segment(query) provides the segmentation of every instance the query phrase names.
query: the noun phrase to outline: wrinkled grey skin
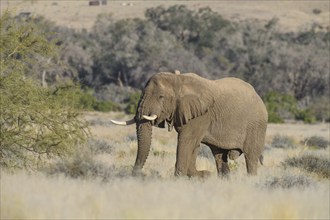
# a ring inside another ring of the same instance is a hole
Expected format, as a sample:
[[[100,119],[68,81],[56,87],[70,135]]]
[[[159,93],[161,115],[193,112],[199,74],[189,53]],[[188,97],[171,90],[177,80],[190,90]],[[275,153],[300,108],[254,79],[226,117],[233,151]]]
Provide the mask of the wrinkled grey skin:
[[[209,80],[192,73],[183,74],[159,73],[151,77],[146,86],[138,106],[135,118],[137,128],[138,152],[133,171],[133,175],[141,172],[149,153],[153,126],[164,128],[167,123],[169,131],[174,127],[178,134],[175,176],[198,176],[203,177],[209,174],[209,171],[196,171],[196,159],[199,146],[203,143],[210,147],[215,158],[218,174],[225,175],[229,173],[228,158],[235,159],[244,153],[248,174],[257,175],[258,160],[262,157],[264,146],[268,115],[263,102],[251,85],[239,79],[233,78],[225,78],[218,80]],[[155,114],[159,117],[155,121],[143,120],[142,115],[150,116]]]

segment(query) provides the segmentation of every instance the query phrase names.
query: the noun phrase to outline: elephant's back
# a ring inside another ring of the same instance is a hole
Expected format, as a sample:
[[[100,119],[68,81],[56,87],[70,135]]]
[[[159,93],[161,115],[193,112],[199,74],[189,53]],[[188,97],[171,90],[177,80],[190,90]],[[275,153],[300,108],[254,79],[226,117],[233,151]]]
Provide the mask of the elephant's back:
[[[217,94],[215,98],[217,103],[222,103],[216,108],[221,114],[224,118],[229,118],[228,123],[232,124],[236,122],[240,127],[242,124],[267,123],[268,117],[267,111],[265,106],[262,100],[255,90],[252,85],[237,78],[229,77],[218,80],[214,80],[215,83]],[[219,106],[222,104],[224,106]]]
[[[241,89],[247,91],[249,91],[253,93],[256,93],[252,85],[238,78],[232,77],[228,77],[216,80],[215,79],[216,86],[219,87],[230,90],[231,89],[236,89],[234,90]]]

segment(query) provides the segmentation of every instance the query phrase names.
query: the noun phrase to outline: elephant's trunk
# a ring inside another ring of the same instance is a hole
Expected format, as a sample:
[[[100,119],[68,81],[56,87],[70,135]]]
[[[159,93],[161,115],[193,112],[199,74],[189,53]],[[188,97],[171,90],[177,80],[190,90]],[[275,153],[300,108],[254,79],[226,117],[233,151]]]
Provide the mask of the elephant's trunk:
[[[133,175],[135,175],[139,173],[143,167],[145,163],[149,153],[151,144],[152,128],[152,124],[148,121],[144,121],[146,122],[141,122],[137,123],[137,130],[136,128],[137,133],[138,147],[137,155],[133,171]]]

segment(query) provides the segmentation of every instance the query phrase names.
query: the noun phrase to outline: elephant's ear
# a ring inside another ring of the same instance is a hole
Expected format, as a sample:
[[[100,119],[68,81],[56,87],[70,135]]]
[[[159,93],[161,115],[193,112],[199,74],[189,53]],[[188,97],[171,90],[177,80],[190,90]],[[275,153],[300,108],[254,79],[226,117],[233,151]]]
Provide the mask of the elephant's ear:
[[[176,124],[180,126],[185,124],[190,120],[194,118],[198,117],[208,112],[209,109],[213,103],[213,101],[209,100],[204,100],[200,99],[197,95],[185,95],[185,96],[178,100],[177,102],[177,106],[175,114],[175,120]]]

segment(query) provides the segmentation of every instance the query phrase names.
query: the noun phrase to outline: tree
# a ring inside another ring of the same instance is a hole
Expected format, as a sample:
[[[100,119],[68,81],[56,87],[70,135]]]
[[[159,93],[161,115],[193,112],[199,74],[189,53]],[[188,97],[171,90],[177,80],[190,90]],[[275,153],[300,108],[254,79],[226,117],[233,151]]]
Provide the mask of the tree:
[[[33,22],[18,20],[12,17],[9,12],[5,12],[0,19],[0,26],[1,34],[0,41],[1,51],[0,55],[1,59],[0,68],[0,92],[1,96],[0,103],[0,165],[3,167],[35,167],[36,163],[45,157],[60,156],[73,150],[75,145],[86,140],[88,130],[85,121],[81,119],[77,107],[79,88],[71,83],[64,83],[49,87],[42,87],[40,83],[34,80],[29,67],[43,58],[46,60],[57,56],[56,47],[54,42],[48,40],[43,32]]]

